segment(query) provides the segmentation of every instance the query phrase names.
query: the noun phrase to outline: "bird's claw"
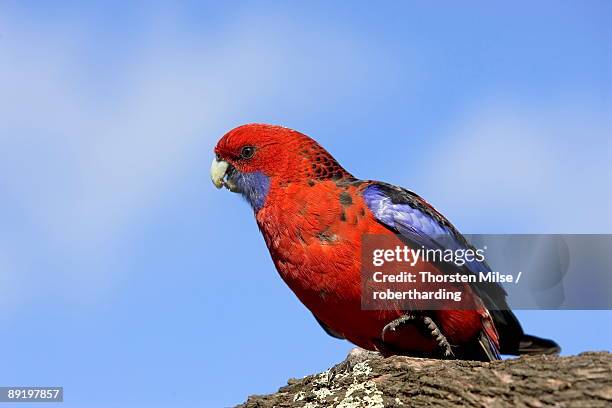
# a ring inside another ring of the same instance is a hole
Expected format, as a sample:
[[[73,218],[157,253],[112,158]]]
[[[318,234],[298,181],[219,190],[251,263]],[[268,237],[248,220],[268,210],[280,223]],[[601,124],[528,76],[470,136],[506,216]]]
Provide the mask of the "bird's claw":
[[[431,335],[435,338],[442,352],[442,353],[445,358],[454,358],[454,354],[452,351],[450,344],[444,335],[433,320],[428,317],[424,317],[423,322],[427,327],[430,331]]]
[[[399,327],[407,323],[416,319],[416,316],[411,314],[405,314],[398,318],[385,325],[382,331],[382,332],[381,336],[384,342],[385,338],[385,335],[390,331],[394,332]]]
[[[420,319],[417,319],[417,316],[413,314],[406,314],[385,325],[382,331],[381,336],[384,342],[387,333],[396,331],[398,327],[416,320],[420,320],[420,323],[425,326],[425,327],[431,335],[436,341],[444,358],[453,358],[455,357],[450,344],[436,323],[430,317],[424,316]]]

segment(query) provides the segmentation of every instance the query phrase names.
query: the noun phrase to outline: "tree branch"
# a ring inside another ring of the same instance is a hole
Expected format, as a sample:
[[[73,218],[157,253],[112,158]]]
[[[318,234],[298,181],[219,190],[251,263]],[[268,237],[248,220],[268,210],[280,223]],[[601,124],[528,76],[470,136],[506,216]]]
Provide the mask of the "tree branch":
[[[532,356],[489,363],[466,361],[421,359],[397,356],[387,358],[373,357],[357,364],[349,371],[339,372],[331,381],[327,372],[291,380],[275,394],[249,397],[247,402],[238,406],[243,408],[292,407],[317,408],[321,407],[350,408],[433,407],[456,407],[460,406],[495,407],[513,407],[517,406],[536,407],[612,407],[612,354],[605,352],[588,352],[575,356],[566,357],[550,356]]]

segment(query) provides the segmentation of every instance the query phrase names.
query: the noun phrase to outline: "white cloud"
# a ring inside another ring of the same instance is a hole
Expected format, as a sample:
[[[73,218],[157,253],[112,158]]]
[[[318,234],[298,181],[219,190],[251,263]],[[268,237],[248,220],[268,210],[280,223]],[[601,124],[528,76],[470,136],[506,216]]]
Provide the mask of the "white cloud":
[[[205,177],[211,149],[216,139],[243,117],[251,118],[257,107],[280,96],[299,108],[317,106],[319,110],[333,105],[334,97],[321,100],[313,89],[333,84],[337,97],[350,94],[364,78],[371,54],[338,32],[321,30],[317,35],[326,40],[315,45],[302,41],[310,34],[292,26],[290,21],[259,16],[244,16],[204,38],[181,34],[180,22],[173,13],[153,15],[152,31],[144,33],[133,54],[117,62],[112,52],[102,47],[97,56],[87,24],[73,25],[69,28],[41,27],[14,19],[3,26],[0,51],[9,63],[0,65],[0,86],[3,90],[0,107],[7,117],[0,125],[0,148],[9,157],[0,164],[0,181],[3,191],[5,213],[19,213],[27,221],[30,244],[12,245],[6,252],[15,259],[38,256],[37,250],[51,248],[54,257],[63,257],[86,265],[66,267],[66,273],[86,285],[98,278],[97,286],[105,287],[103,280],[113,280],[109,268],[114,247],[120,245],[126,231],[131,228],[170,191],[176,180],[201,169],[200,179]]]
[[[604,118],[585,108],[589,103],[580,104],[578,99],[569,98],[547,107],[511,104],[500,100],[480,104],[448,127],[436,149],[434,165],[428,173],[426,184],[434,185],[441,194],[436,198],[441,208],[451,208],[456,219],[466,220],[469,228],[485,228],[489,225],[499,225],[506,230],[470,231],[498,233],[508,232],[508,228],[515,232],[533,232],[580,233],[609,232],[612,225],[612,217],[609,212],[611,173],[609,135],[611,130],[609,124]],[[521,219],[521,224],[514,230],[512,224]]]

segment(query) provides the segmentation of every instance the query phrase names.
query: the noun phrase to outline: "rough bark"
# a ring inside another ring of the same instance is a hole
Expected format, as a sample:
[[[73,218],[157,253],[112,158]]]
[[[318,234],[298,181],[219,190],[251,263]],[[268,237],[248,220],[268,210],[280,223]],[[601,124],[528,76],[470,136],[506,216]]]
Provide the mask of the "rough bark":
[[[329,381],[329,371],[299,379],[292,379],[275,394],[249,397],[248,401],[238,406],[243,408],[292,407],[316,408],[323,407],[343,408],[422,407],[455,407],[462,406],[485,407],[612,407],[612,354],[605,352],[588,352],[575,356],[566,357],[550,356],[533,356],[488,363],[468,361],[445,361],[394,356],[389,358],[371,357],[336,375]]]

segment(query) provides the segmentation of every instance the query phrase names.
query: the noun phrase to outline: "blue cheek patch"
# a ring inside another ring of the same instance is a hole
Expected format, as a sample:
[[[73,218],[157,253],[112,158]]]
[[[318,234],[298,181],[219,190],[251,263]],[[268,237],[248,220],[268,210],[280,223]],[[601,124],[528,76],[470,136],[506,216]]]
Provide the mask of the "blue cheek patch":
[[[270,187],[270,178],[261,172],[246,173],[236,172],[235,173],[231,180],[237,185],[239,191],[255,211],[259,210],[264,206]]]

